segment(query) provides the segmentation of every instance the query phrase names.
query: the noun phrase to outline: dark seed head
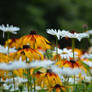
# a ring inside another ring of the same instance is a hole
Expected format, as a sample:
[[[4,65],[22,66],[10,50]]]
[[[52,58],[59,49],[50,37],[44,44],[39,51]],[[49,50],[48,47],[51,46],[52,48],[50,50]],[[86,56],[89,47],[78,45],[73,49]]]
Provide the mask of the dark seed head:
[[[18,47],[20,48],[17,49],[18,51],[22,49],[23,48]]]
[[[20,53],[23,55],[25,55],[25,52],[23,51]]]
[[[32,35],[37,34],[37,32],[33,30],[29,33]]]
[[[37,74],[41,74],[43,72],[37,71]]]
[[[71,63],[75,63],[77,61],[71,60],[70,61]]]
[[[29,45],[25,45],[24,44],[23,49],[27,48],[31,48],[30,47]]]
[[[52,73],[52,70],[51,69],[47,69],[47,73]]]
[[[54,88],[60,88],[61,87],[60,84],[56,84]]]

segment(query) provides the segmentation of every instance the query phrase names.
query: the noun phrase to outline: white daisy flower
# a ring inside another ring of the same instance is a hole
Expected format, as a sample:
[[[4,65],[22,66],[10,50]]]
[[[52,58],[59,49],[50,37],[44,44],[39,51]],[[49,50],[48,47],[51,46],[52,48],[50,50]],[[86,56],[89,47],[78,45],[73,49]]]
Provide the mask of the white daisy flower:
[[[62,30],[60,35],[62,39],[64,37],[69,37],[70,39],[71,33],[69,31],[63,30]]]
[[[82,40],[80,39],[87,38],[89,37],[89,34],[85,32],[86,33],[71,33],[68,31],[62,30],[60,36],[61,34],[61,38],[66,37],[71,38],[75,38],[79,40],[80,41]]]
[[[0,45],[0,53],[3,53],[8,54],[8,47],[3,47],[5,46]],[[9,53],[12,53],[18,51],[14,49],[16,48],[9,48]]]
[[[92,35],[92,30],[89,30],[85,33],[89,33],[87,34]]]
[[[22,61],[21,57],[20,60],[16,61],[16,60],[12,62],[8,63],[10,64],[4,63],[0,63],[0,69],[3,70],[14,70],[22,68],[25,69],[25,68],[29,68],[42,67],[46,67],[50,66],[54,64],[55,63],[49,60],[39,61],[35,61],[28,63],[27,63],[24,61]]]
[[[15,26],[15,27],[12,25],[8,26],[10,25],[8,23],[6,27],[2,24],[0,27],[0,30],[4,31],[3,32],[3,39],[4,37],[4,33],[7,32],[11,32],[13,34],[17,34],[17,32],[15,32],[20,30],[20,28]]]
[[[8,63],[10,64],[4,63],[0,63],[0,69],[3,70],[13,70],[23,68],[27,68],[29,66],[25,63],[27,62],[21,61],[16,61],[12,62]]]
[[[11,92],[20,90],[19,89],[17,85],[16,87],[16,84],[14,89],[14,84],[13,83],[11,84],[3,84],[3,88],[6,90],[9,90]]]
[[[50,66],[54,64],[54,62],[50,60],[45,60],[41,61],[32,61],[34,62],[30,63],[30,67],[46,67]]]
[[[18,77],[16,77],[14,78],[15,80],[16,84],[18,84],[22,83],[27,82],[27,79],[22,78]],[[7,78],[5,81],[7,83],[13,83],[13,78],[12,78],[10,79]]]
[[[92,61],[82,61],[90,67],[92,67]]]
[[[53,65],[55,66],[51,66],[51,68],[53,71],[54,72],[58,74],[70,76],[75,75],[79,75],[77,74],[82,73],[82,70],[78,68],[71,68],[67,67],[59,68],[60,67]]]
[[[85,54],[81,56],[81,59],[86,59],[84,58],[88,59],[92,59],[92,54],[85,53]]]
[[[79,78],[75,78],[75,81],[74,78],[69,78],[69,83],[74,84],[74,83],[77,84],[78,83],[80,79]]]
[[[62,57],[60,58],[70,60],[70,58],[73,58],[73,53],[71,49],[67,50],[69,49],[65,48],[61,49],[57,48],[58,54]],[[74,53],[75,59],[76,57],[77,59],[78,55],[75,51]],[[53,50],[54,53],[56,53],[56,47],[54,52]]]
[[[59,40],[60,40],[60,36],[61,32],[60,30],[56,30],[55,28],[55,30],[51,29],[47,29],[47,33],[53,35],[55,35],[58,39]]]

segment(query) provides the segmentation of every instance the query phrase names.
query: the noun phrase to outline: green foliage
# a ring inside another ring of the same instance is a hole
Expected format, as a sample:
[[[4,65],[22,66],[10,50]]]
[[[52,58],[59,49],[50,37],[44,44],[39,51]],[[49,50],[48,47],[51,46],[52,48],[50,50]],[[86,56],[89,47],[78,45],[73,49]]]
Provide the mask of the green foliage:
[[[19,37],[23,35],[29,34],[31,30],[36,30],[38,34],[40,34],[46,37],[49,36],[46,34],[46,30],[47,28],[60,29],[72,30],[73,29],[77,31],[78,32],[84,32],[83,28],[82,27],[83,24],[88,24],[88,29],[91,29],[92,21],[91,15],[92,16],[91,10],[92,12],[92,1],[90,0],[16,0],[14,1],[10,0],[6,0],[8,1],[1,0],[0,5],[0,24],[7,24],[7,23],[15,25],[20,27],[21,29],[22,30],[18,32],[18,35],[12,35],[11,38],[14,37]],[[2,32],[0,32],[0,37],[1,41],[0,43],[2,44],[5,42],[1,42],[6,40],[6,38],[3,39],[2,36]],[[52,40],[53,42],[53,37]]]

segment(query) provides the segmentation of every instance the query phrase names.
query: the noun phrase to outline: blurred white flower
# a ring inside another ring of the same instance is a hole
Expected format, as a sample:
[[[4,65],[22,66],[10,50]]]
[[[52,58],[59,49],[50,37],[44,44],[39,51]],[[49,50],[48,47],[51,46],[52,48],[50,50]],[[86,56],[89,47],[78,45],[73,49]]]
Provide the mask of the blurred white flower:
[[[57,48],[57,51],[59,55],[60,55],[62,59],[65,59],[70,60],[70,58],[73,58],[73,53],[71,49],[67,50],[69,49],[65,48],[61,49]],[[75,59],[76,57],[77,59],[78,55],[75,51],[74,53]],[[56,55],[56,49],[55,47],[55,51],[53,51]]]
[[[39,61],[35,61],[28,63],[27,63],[24,61],[22,61],[21,57],[19,61],[18,59],[16,62],[16,60],[12,62],[8,63],[10,64],[4,63],[0,63],[0,69],[3,70],[14,70],[22,68],[25,69],[25,68],[29,68],[42,67],[47,67],[52,65],[53,64],[55,63],[49,60]]]
[[[9,64],[5,63],[0,63],[0,69],[3,70],[13,70],[21,68],[27,68],[28,64],[27,66],[26,62],[18,60],[16,61],[10,62]]]
[[[50,66],[54,64],[54,62],[50,60],[45,60],[41,61],[32,61],[34,62],[30,63],[30,67],[46,67]]]
[[[64,37],[69,37],[70,39],[71,33],[69,31],[63,30],[62,30],[60,35],[62,39]]]
[[[90,67],[92,67],[92,61],[82,61]]]
[[[82,59],[92,59],[92,54],[90,54],[86,53],[82,55],[81,58]]]
[[[17,84],[18,86],[18,84],[27,82],[27,79],[22,78],[18,77],[16,77],[14,78],[15,80],[15,84]],[[8,83],[13,83],[13,78],[11,78],[9,80],[8,78],[3,82]]]
[[[0,53],[3,53],[8,54],[8,47],[3,47],[5,46],[0,45]],[[16,48],[9,48],[9,53],[12,53],[18,51],[14,49]]]
[[[18,86],[22,83],[26,83],[27,81],[27,79],[22,78],[18,77],[14,77],[15,83],[15,87],[14,89],[13,78],[8,79],[8,77],[4,82],[4,86],[3,84],[4,89],[9,90],[10,86],[11,87],[10,91],[19,90]],[[8,85],[7,86],[7,84],[8,84]]]
[[[54,70],[52,71],[58,74],[70,76],[75,75],[79,75],[77,74],[82,73],[82,70],[79,68],[74,68],[64,67],[60,68],[57,66],[53,65],[52,67],[51,65],[51,69]]]
[[[82,40],[80,39],[87,38],[89,37],[89,34],[85,32],[83,33],[75,33],[77,32],[72,33],[68,31],[62,30],[60,36],[61,34],[61,38],[66,37],[71,38],[75,38],[79,40],[80,41]]]
[[[0,26],[0,30],[4,31],[3,32],[3,36],[4,38],[4,33],[7,32],[11,32],[13,34],[17,34],[17,32],[15,32],[20,30],[20,28],[15,26],[15,27],[12,25],[9,26],[9,24],[6,25],[6,28],[3,24]]]
[[[89,33],[87,34],[92,35],[92,30],[89,30],[85,33]]]
[[[47,33],[53,35],[55,35],[58,39],[59,40],[60,40],[60,36],[61,32],[60,30],[56,30],[55,28],[55,30],[51,29],[47,29]]]

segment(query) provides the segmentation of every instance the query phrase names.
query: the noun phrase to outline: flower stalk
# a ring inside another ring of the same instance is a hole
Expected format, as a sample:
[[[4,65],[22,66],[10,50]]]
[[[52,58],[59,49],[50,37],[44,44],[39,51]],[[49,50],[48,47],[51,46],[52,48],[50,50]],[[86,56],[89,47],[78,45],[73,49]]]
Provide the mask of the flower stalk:
[[[75,40],[76,39],[72,38],[72,46],[73,58],[74,60],[74,52],[75,44]]]
[[[30,92],[30,80],[29,82],[30,76],[30,69],[27,69],[27,81],[28,79],[27,84],[27,88],[28,92]],[[26,63],[29,63],[27,59],[26,57]]]
[[[56,54],[57,58],[56,61],[58,61],[58,38],[56,36]]]

